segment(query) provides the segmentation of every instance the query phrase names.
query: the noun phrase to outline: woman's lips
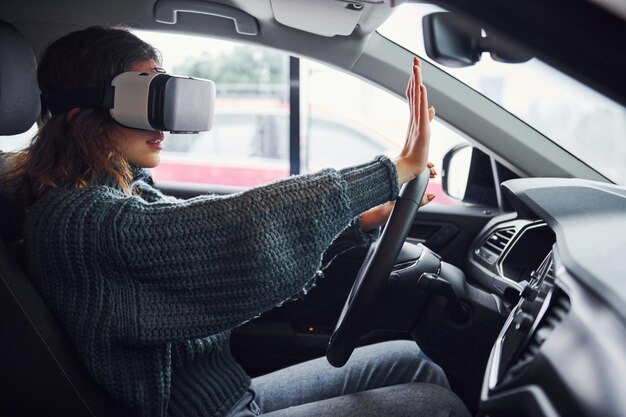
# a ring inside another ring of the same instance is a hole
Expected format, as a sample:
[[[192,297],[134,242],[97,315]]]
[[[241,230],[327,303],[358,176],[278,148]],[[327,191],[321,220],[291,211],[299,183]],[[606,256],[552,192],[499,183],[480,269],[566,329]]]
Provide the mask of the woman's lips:
[[[163,145],[162,143],[164,139],[162,132],[161,134],[153,139],[147,141],[147,142],[150,146],[151,147],[156,150],[161,150],[163,149]]]

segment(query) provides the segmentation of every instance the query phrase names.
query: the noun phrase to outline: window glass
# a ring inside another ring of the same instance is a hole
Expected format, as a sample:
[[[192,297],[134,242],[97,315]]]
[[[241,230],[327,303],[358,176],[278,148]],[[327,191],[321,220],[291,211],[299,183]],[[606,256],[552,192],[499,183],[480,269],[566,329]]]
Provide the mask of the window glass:
[[[134,32],[162,52],[164,69],[170,73],[211,79],[216,82],[217,98],[213,128],[210,132],[195,134],[166,134],[160,165],[152,171],[156,182],[179,182],[248,187],[264,184],[289,175],[289,55],[278,51],[207,38],[142,31]],[[408,120],[408,108],[406,101],[355,77],[321,64],[303,59],[300,63],[301,132],[300,136],[301,172],[306,173],[329,167],[342,168],[361,163],[381,154],[393,157],[398,154],[404,142]],[[464,137],[436,120],[432,126],[431,161],[439,168],[444,154],[455,145],[465,141]],[[37,131],[34,125],[28,133],[11,137],[0,137],[0,151],[14,151],[23,148]],[[429,191],[437,194],[436,203],[452,203],[441,191],[440,178],[431,181]]]
[[[214,123],[211,131],[197,134],[174,134],[166,133],[165,148],[161,156],[161,164],[152,171],[156,181],[171,181],[247,187],[263,184],[289,175],[288,145],[289,141],[289,76],[288,72],[289,56],[278,51],[207,38],[140,31],[136,34],[159,49],[163,57],[163,67],[169,73],[193,76],[213,80],[216,84],[216,105]]]
[[[162,153],[161,164],[152,171],[157,181],[186,182],[219,185],[248,187],[262,184],[289,176],[288,155],[288,118],[286,112],[279,114],[247,113],[229,114],[229,110],[220,109],[214,120],[214,125],[212,131],[191,135],[177,135],[167,134],[170,142]]]
[[[196,37],[148,32],[135,32],[141,37],[162,51],[163,67],[170,73],[208,78],[216,82],[217,98],[213,130],[194,135],[167,134],[160,166],[152,170],[156,181],[185,182],[250,187],[289,176],[289,56],[281,52],[223,41]],[[300,138],[301,172],[306,173],[329,167],[338,169],[364,162],[377,155],[397,156],[404,142],[409,115],[406,101],[353,76],[309,60],[300,59],[300,83],[301,129]],[[436,120],[432,125],[431,162],[440,167],[444,154],[455,145],[465,141],[463,136]],[[440,177],[430,182],[429,191],[436,194],[436,203],[453,204],[441,191]]]
[[[522,120],[582,161],[618,184],[626,184],[626,143],[623,139],[626,128],[626,108],[535,58],[520,64],[507,64],[494,61],[485,53],[476,65],[462,68],[452,68],[441,65],[429,59],[425,52],[422,31],[422,19],[424,15],[443,10],[435,6],[427,4],[407,4],[400,6],[378,30],[385,37],[415,53],[479,92]],[[602,65],[598,61],[588,65]]]
[[[364,162],[377,155],[385,154],[391,157],[397,156],[404,144],[409,118],[409,111],[406,101],[353,76],[312,61],[301,60],[301,99],[304,119],[302,140],[303,172],[311,172],[327,167],[341,168]],[[457,144],[466,142],[466,138],[436,119],[432,123],[430,159],[440,170],[444,154]],[[455,202],[443,194],[440,176],[430,181],[428,191],[435,194],[437,203],[451,204]]]
[[[312,171],[326,167],[343,167],[358,164],[369,159],[374,155],[384,154],[388,149],[376,139],[345,124],[318,117],[311,117],[308,133],[309,137],[306,148],[309,162],[307,170]]]

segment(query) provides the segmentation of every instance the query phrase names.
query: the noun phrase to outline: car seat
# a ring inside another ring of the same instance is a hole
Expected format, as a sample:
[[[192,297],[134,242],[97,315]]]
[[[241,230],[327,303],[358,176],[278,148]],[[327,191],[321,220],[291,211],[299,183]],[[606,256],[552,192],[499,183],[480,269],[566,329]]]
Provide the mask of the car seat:
[[[21,225],[25,213],[10,198],[0,192],[0,416],[78,416],[117,416],[111,399],[95,382],[82,364],[67,334],[60,325],[26,276],[22,264]],[[34,123],[40,111],[40,101],[36,81],[36,61],[32,50],[26,40],[16,28],[0,20],[0,136],[17,134],[27,131]]]

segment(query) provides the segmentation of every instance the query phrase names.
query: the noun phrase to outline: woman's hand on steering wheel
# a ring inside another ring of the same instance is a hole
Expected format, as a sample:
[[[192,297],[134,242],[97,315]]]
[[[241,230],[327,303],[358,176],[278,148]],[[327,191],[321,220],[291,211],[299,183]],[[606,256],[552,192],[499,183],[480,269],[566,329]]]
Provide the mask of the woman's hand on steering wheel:
[[[410,119],[404,146],[399,156],[394,160],[398,173],[399,181],[401,185],[411,180],[420,174],[428,165],[428,159],[430,136],[430,123],[435,115],[435,111],[434,107],[428,107],[428,103],[426,87],[422,84],[421,63],[416,56],[413,61],[412,72],[406,91],[406,96],[408,100],[410,111]]]
[[[367,232],[383,225],[386,223],[395,205],[395,201],[391,201],[375,207],[362,213],[360,217],[361,230]],[[435,199],[435,194],[425,194],[420,203],[420,208]],[[436,177],[437,173],[433,163],[429,162],[426,164],[430,171],[430,178],[432,179]]]

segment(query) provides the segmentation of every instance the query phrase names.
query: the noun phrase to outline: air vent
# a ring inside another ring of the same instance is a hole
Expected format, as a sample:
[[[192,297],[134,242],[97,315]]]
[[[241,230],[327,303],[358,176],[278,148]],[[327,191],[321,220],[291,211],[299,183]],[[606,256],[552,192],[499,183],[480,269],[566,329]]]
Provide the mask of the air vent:
[[[489,237],[484,243],[482,247],[492,252],[498,257],[500,256],[509,242],[515,234],[515,227],[508,227],[510,228],[501,229],[497,230],[489,236]]]
[[[537,327],[530,336],[526,345],[522,350],[518,358],[507,371],[503,379],[503,384],[519,376],[534,360],[542,345],[552,333],[557,325],[564,320],[570,309],[570,301],[568,296],[559,287],[555,286],[553,290],[549,305],[539,323]],[[548,274],[554,274],[551,266],[544,279],[549,280]]]

